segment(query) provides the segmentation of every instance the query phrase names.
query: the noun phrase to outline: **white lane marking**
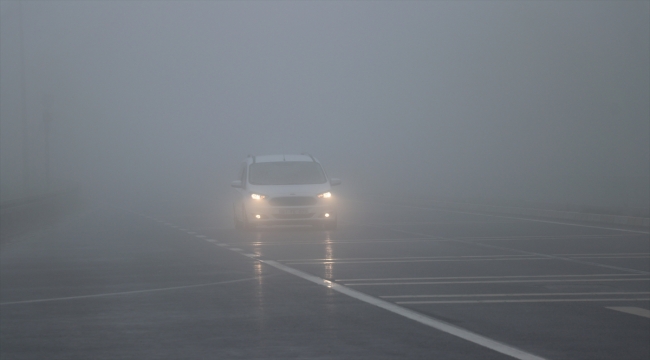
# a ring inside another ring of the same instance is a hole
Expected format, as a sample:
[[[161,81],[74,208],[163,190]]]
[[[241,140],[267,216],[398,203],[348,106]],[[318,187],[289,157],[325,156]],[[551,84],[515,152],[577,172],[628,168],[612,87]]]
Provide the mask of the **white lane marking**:
[[[486,241],[493,242],[497,241],[506,242],[519,242],[539,240],[544,240],[581,241],[589,241],[594,242],[597,240],[610,240],[614,241],[623,240],[629,240],[631,239],[644,241],[648,240],[645,237],[641,238],[642,235],[635,235],[625,234],[627,235],[603,236],[592,237],[580,236],[539,237],[531,237],[526,236],[516,237],[505,237],[501,236],[497,237],[459,237],[455,239],[463,240]]]
[[[298,260],[279,260],[291,265],[304,264],[331,264],[336,263],[340,264],[353,263],[384,263],[407,262],[425,262],[448,261],[491,261],[522,260],[557,260],[566,261],[595,266],[630,272],[637,274],[650,274],[645,271],[632,269],[578,260],[582,259],[645,259],[650,256],[644,255],[615,256],[607,254],[603,256],[575,256],[571,255],[564,257],[556,255],[538,254],[514,249],[497,247],[492,245],[480,244],[458,240],[451,239],[443,241],[457,241],[463,243],[469,243],[483,247],[491,247],[499,249],[527,253],[531,255],[500,255],[503,257],[520,257],[518,258],[512,258],[490,259],[486,258],[480,259],[478,255],[474,259],[468,256],[467,259],[454,259],[444,260],[437,257],[407,260],[408,258],[397,258],[382,260],[375,260],[371,258],[354,261],[350,259],[333,259],[311,260],[302,261]],[[309,243],[309,245],[315,245],[315,243]],[[523,256],[532,256],[527,258]]]
[[[219,246],[224,247],[229,245],[227,244],[219,243],[215,245]]]
[[[470,259],[493,258],[504,258],[509,257],[514,258],[529,257],[532,255],[518,254],[520,255],[502,254],[496,255],[467,255],[445,256],[429,256],[407,257],[397,257],[365,258],[336,258],[296,259],[281,259],[275,261],[286,262],[296,262],[298,261],[302,263],[313,262],[317,263],[325,261],[330,262],[361,261],[392,260],[414,260],[437,259]],[[642,257],[650,257],[650,253],[606,253],[594,254],[590,253],[588,254],[551,254],[555,256],[565,256],[575,258],[597,258]]]
[[[254,258],[258,257],[260,255],[248,253],[242,253],[242,255],[249,257]]]
[[[514,221],[416,221],[412,222],[369,222],[357,223],[363,225],[382,225],[386,226],[403,225],[433,224],[441,225],[452,224],[471,224],[476,223],[495,224],[499,224],[518,223]]]
[[[213,239],[206,239],[206,241],[213,243],[219,242],[217,240]]]
[[[315,262],[326,261],[362,261],[366,260],[370,261],[375,260],[406,260],[429,259],[445,259],[468,258],[484,258],[507,257],[525,257],[531,255],[461,255],[457,256],[431,256],[409,257],[371,258],[334,258],[326,259],[322,258],[318,259],[293,259],[275,260],[281,262],[298,261],[307,262],[311,261]]]
[[[353,264],[376,263],[406,263],[429,262],[454,262],[489,261],[517,261],[540,260],[555,260],[545,257],[523,257],[519,258],[495,258],[473,259],[429,259],[407,260],[387,260],[365,261],[329,261],[307,262],[293,261],[284,263],[292,265],[301,264],[317,264]]]
[[[650,298],[614,298],[602,299],[597,299],[529,299],[507,300],[464,300],[442,301],[405,301],[395,302],[398,304],[409,304],[413,305],[420,304],[480,304],[493,303],[491,304],[500,303],[534,303],[557,302],[592,302],[615,301],[650,301]]]
[[[253,242],[249,245],[256,246],[278,246],[283,245],[287,246],[300,245],[313,245],[336,244],[355,244],[378,243],[392,243],[397,242],[401,243],[406,242],[448,242],[451,240],[437,238],[433,237],[421,238],[409,238],[380,239],[360,240],[343,240],[304,242],[293,242],[289,241],[285,242]]]
[[[428,210],[435,211],[442,211],[447,212],[468,214],[494,217],[511,219],[524,220],[536,222],[548,223],[565,225],[582,227],[595,228],[609,230],[628,232],[646,234],[650,234],[650,232],[645,231],[615,228],[591,225],[578,224],[574,223],[555,221],[543,220],[531,218],[523,217],[518,217],[480,213],[452,210],[448,210],[436,208],[431,208],[407,205],[397,205],[393,204],[390,206],[395,206]]]
[[[468,240],[554,240],[559,239],[564,240],[568,239],[572,240],[593,239],[609,239],[618,240],[621,238],[640,237],[643,235],[619,234],[599,234],[577,235],[578,234],[571,235],[565,234],[567,235],[528,235],[506,236],[488,236],[472,237],[474,236],[466,237],[456,237],[457,239]]]
[[[69,300],[103,297],[125,295],[154,292],[166,291],[191,288],[203,287],[217,285],[228,284],[247,281],[258,280],[259,276],[255,277],[233,280],[216,282],[201,284],[181,286],[162,288],[121,292],[87,295],[64,297],[43,299],[29,300],[17,301],[0,303],[0,306],[11,305],[47,302]]]
[[[407,278],[370,278],[348,279],[335,279],[339,282],[364,281],[399,281],[422,280],[446,280],[469,279],[497,279],[520,278],[555,278],[578,277],[615,277],[626,276],[624,277],[642,276],[642,274],[584,274],[582,275],[579,274],[575,275],[519,275],[497,276],[481,276],[459,277],[429,277]]]
[[[555,254],[553,255],[560,256],[573,256],[577,257],[588,256],[641,256],[650,256],[650,253],[592,253],[576,254],[572,254],[568,253],[570,254]]]
[[[650,318],[650,310],[642,308],[634,307],[606,307],[609,309],[622,312],[640,316],[648,318]]]
[[[557,279],[527,280],[503,280],[471,281],[453,281],[431,282],[410,282],[380,283],[379,282],[373,283],[344,283],[348,286],[389,286],[412,285],[429,285],[452,284],[477,284],[500,283],[518,283],[547,282],[545,283],[554,282],[611,282],[634,281],[649,281],[650,278],[637,278],[635,279],[571,279],[561,280]]]
[[[344,286],[306,273],[287,266],[275,261],[269,260],[258,260],[263,263],[322,286],[325,286],[333,290],[356,299],[381,308],[439,330],[493,350],[520,360],[542,360],[545,358],[540,357],[503,343],[491,339],[447,323],[424,315],[409,309],[399,306],[387,301],[379,299]]]
[[[512,242],[520,241],[521,242],[525,241],[546,240],[552,240],[573,241],[577,240],[584,241],[589,241],[594,242],[597,240],[609,240],[613,241],[628,240],[633,236],[635,240],[639,239],[644,242],[646,239],[639,236],[637,239],[637,235],[628,235],[619,235],[608,237],[606,236],[590,237],[564,236],[560,237],[490,237],[460,237],[456,239],[464,240],[487,241],[491,242],[495,241]],[[627,239],[621,239],[621,237],[625,237]]]
[[[416,209],[434,211],[440,211],[452,213],[458,213],[475,215],[510,219],[523,220],[537,222],[557,224],[601,229],[619,231],[637,233],[646,234],[650,234],[650,232],[645,231],[616,228],[607,227],[591,225],[580,224],[568,222],[544,220],[525,217],[520,217],[473,212],[469,211],[451,210],[410,205],[390,204],[394,207],[411,208]],[[353,200],[349,199],[348,201],[373,204],[379,204],[384,206],[387,204],[381,202],[361,200]]]
[[[197,238],[201,238],[202,239],[207,238],[207,236],[201,235],[196,235]]]
[[[194,235],[197,233],[195,232],[190,231],[188,232],[187,233],[187,234]]]
[[[502,294],[466,294],[424,295],[394,295],[378,296],[381,298],[389,298],[393,299],[404,298],[442,298],[451,297],[455,298],[466,297],[508,297],[541,296],[571,296],[598,295],[596,296],[605,295],[645,295],[650,294],[650,292],[589,292],[585,293],[524,293]]]
[[[178,229],[181,231],[182,231],[186,232],[187,230],[188,229],[180,228]]]
[[[641,274],[650,275],[650,272],[603,264],[559,256],[534,252],[510,248],[487,244],[479,243],[473,241],[469,241],[451,238],[448,238],[449,241],[486,248],[497,249],[503,251],[508,251],[548,258],[553,259],[561,260],[574,263],[605,268],[627,272]],[[393,231],[400,232],[416,236],[426,236],[426,234],[396,229],[390,229]]]
[[[580,259],[584,259],[582,258],[589,259],[591,258],[596,259],[625,259],[646,258],[650,258],[650,255],[645,255],[641,254],[637,255],[621,255],[609,254],[599,255],[583,256],[570,256],[571,258]]]

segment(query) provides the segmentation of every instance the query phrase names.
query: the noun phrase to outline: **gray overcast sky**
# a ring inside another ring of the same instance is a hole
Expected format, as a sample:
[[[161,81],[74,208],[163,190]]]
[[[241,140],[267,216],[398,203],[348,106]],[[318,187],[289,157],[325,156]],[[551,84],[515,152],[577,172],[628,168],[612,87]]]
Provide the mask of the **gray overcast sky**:
[[[151,195],[168,191],[204,193],[225,191],[245,154],[311,152],[351,190],[415,196],[475,196],[557,202],[647,206],[650,159],[650,1],[468,1],[392,2],[28,1],[22,2],[29,136],[30,190],[43,188],[44,148],[42,118],[45,110],[52,114],[52,174],[58,179],[83,183],[91,191]],[[0,1],[0,181],[3,199],[21,193],[21,105],[19,7],[16,1]]]

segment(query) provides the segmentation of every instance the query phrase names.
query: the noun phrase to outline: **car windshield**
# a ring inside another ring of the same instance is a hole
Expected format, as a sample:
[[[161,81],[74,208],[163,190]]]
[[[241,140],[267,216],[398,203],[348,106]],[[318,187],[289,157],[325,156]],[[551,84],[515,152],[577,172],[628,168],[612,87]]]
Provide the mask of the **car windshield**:
[[[291,185],[314,184],[326,183],[326,179],[320,164],[313,162],[284,161],[282,162],[267,162],[251,164],[249,168],[249,183],[256,185]]]

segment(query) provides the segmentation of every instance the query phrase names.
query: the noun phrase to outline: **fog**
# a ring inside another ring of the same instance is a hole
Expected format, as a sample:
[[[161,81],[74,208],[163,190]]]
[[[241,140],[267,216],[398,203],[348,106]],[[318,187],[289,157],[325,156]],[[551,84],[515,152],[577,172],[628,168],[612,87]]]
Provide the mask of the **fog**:
[[[3,201],[40,193],[68,184],[80,184],[88,195],[100,199],[148,200],[170,196],[211,201],[229,192],[241,161],[249,154],[310,153],[320,159],[330,175],[341,178],[348,196],[374,196],[478,198],[617,206],[648,206],[650,170],[650,3],[646,1],[474,1],[388,2],[28,1],[0,1],[0,188]],[[50,119],[49,148],[51,181],[47,184],[47,145],[44,119]],[[23,134],[27,137],[26,155],[23,151]]]

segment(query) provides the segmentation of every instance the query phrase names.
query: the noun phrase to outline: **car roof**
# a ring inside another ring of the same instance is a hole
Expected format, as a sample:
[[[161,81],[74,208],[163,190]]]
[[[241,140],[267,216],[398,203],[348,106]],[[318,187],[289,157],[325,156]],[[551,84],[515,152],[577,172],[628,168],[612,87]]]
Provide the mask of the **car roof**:
[[[281,155],[270,155],[250,156],[247,160],[248,163],[267,162],[274,162],[291,161],[318,162],[313,156],[309,155],[302,155],[286,154]]]

